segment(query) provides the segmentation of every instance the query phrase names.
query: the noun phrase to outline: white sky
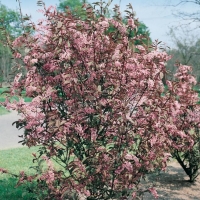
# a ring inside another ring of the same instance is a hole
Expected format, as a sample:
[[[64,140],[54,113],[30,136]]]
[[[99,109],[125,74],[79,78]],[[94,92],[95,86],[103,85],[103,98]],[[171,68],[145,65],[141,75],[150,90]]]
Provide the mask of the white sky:
[[[153,40],[157,39],[165,43],[169,46],[173,46],[170,37],[168,33],[169,32],[169,28],[173,26],[177,28],[181,23],[185,23],[178,18],[173,15],[177,10],[184,11],[190,13],[195,12],[200,7],[195,4],[191,3],[180,5],[176,7],[168,6],[170,4],[177,4],[180,0],[121,0],[121,11],[125,10],[128,3],[131,3],[133,7],[137,17],[140,21],[144,22],[147,27],[149,28],[151,35],[150,35]],[[36,11],[41,7],[37,7],[37,0],[20,0],[23,14],[27,14],[32,16],[33,21],[42,18],[42,15]],[[14,10],[18,9],[18,2],[15,0],[0,0],[1,3],[5,5],[9,8]],[[60,0],[43,0],[47,6],[52,5],[58,5]],[[113,0],[112,5],[119,4],[120,0]],[[191,33],[198,35],[200,29],[196,29]],[[87,0],[90,2],[95,2],[99,0]],[[199,26],[200,24],[193,24],[193,26]]]

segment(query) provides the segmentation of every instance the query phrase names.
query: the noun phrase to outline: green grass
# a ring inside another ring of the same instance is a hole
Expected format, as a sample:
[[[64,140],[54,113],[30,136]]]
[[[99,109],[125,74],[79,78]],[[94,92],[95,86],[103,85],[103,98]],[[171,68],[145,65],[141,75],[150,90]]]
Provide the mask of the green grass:
[[[9,88],[0,88],[0,102],[5,102],[5,100],[8,94],[7,92],[9,91]],[[8,114],[10,112],[3,107],[3,106],[0,106],[0,115]],[[32,100],[32,98],[24,96],[26,95],[25,91],[23,91],[22,94],[25,102],[31,102]],[[19,99],[19,98],[15,96],[11,98],[11,101],[18,101]]]
[[[0,102],[4,102],[6,97],[7,93],[3,93],[10,90],[7,89],[9,88],[0,88]]]
[[[0,88],[0,102],[5,102],[6,97],[8,96],[9,88]],[[22,93],[22,97],[23,96],[25,102],[31,102],[32,100],[32,98],[28,97],[26,97],[26,94],[24,90]],[[11,98],[11,101],[15,101],[14,100],[18,101],[19,99],[19,98],[15,96]]]
[[[34,147],[30,148],[26,147],[21,147],[23,148],[16,148],[4,150],[0,150],[0,166],[1,168],[5,168],[11,171],[13,172],[11,173],[17,173],[22,170],[27,171],[31,170],[29,168],[33,163],[32,164],[33,155],[32,157],[32,152],[37,152],[38,148],[39,147]]]
[[[32,162],[34,158],[31,153],[37,153],[38,156],[38,153],[39,147],[31,147],[30,149],[26,147],[21,147],[23,148],[16,148],[5,150],[0,150],[0,168],[6,169],[9,173],[19,175],[19,172],[22,171],[29,175],[33,175],[37,172],[32,168],[29,167],[38,165]],[[8,174],[1,174],[0,172],[0,200],[8,200],[29,200],[37,194],[33,193],[29,193],[27,190],[28,187],[31,188],[37,187],[36,181],[26,183],[16,187],[17,181],[18,183],[18,178],[16,178]],[[54,166],[57,169],[61,169],[59,165],[54,161],[53,160]],[[46,169],[46,166],[45,161],[42,165],[42,170]]]
[[[37,152],[38,148],[39,147],[36,147],[29,149],[26,147],[22,147],[24,148],[18,148],[5,150],[1,150],[0,153],[0,168],[2,168],[6,169],[11,173],[16,174],[18,175],[20,171],[24,171],[28,173],[29,174],[36,172],[28,167],[33,166],[32,159],[33,159],[32,152]],[[0,174],[0,199],[5,200],[3,199],[14,200],[26,200],[30,199],[30,194],[26,192],[24,186],[15,187],[18,180],[19,179],[9,176],[11,175],[5,174]]]
[[[7,109],[2,106],[0,106],[0,115],[8,114],[9,112]]]
[[[2,93],[9,90],[7,89],[9,88],[0,88],[0,102],[4,102],[6,97],[6,94],[8,93]],[[0,106],[0,115],[8,114],[10,112],[3,107],[3,106]]]

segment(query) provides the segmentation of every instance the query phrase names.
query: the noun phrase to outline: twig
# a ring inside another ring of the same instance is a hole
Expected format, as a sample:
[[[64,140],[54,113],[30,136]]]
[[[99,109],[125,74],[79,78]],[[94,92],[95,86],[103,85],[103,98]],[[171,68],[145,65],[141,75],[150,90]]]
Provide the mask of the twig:
[[[18,1],[20,14],[21,19],[22,27],[24,31],[25,34],[25,28],[23,20],[22,9],[21,8],[21,4],[20,0],[15,0]]]

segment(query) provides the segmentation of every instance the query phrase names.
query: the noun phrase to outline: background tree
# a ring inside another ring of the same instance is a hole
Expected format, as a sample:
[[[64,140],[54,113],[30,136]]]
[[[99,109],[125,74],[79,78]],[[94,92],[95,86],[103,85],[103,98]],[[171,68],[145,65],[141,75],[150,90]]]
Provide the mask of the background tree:
[[[175,64],[180,63],[184,64],[185,65],[189,65],[193,67],[193,75],[197,78],[197,82],[200,82],[200,40],[199,38],[194,36],[191,32],[184,29],[181,29],[181,34],[180,32],[176,32],[171,27],[170,34],[173,41],[174,47],[168,50],[168,52],[172,57],[172,59],[168,61],[167,66],[168,72],[169,70],[168,77],[169,77],[173,75],[175,73],[176,69]]]
[[[66,7],[69,7],[70,10],[74,10],[76,9],[80,10],[82,6],[85,1],[83,0],[84,1],[78,0],[59,0],[60,3],[59,4],[58,9],[62,11],[65,11]]]
[[[15,38],[19,36],[22,32],[20,16],[19,12],[12,10],[8,8],[4,5],[0,3],[0,27],[3,28],[1,27],[5,28],[5,29],[9,35]],[[1,40],[5,38],[4,37],[2,38],[3,35],[1,35]]]
[[[57,8],[59,11],[64,12],[65,12],[67,7],[69,8],[72,13],[73,14],[77,16],[85,16],[85,13],[81,7],[82,7],[83,3],[84,3],[88,2],[84,0],[59,0],[60,3],[59,4]]]
[[[1,43],[0,46],[0,87],[2,87],[2,83],[5,81],[8,82],[10,81],[10,77],[9,75],[11,71],[12,62],[11,57],[12,59],[12,54],[9,48],[4,46]]]
[[[186,5],[195,4],[195,9],[193,12],[191,9],[187,9],[186,13],[185,11],[178,10],[173,14],[184,21],[183,22],[181,25],[181,26],[186,27],[191,24],[193,24],[197,27],[195,28],[199,28],[199,26],[195,24],[200,22],[200,17],[199,13],[200,7],[200,0],[181,0],[174,2],[176,1],[167,0],[165,6],[167,6],[180,7],[182,5]]]
[[[12,54],[9,48],[6,44],[7,44],[7,39],[9,38],[10,41],[22,34],[22,29],[20,23],[21,23],[20,18],[20,14],[16,11],[14,11],[8,8],[4,5],[0,3],[0,49],[0,70],[1,74],[0,79],[1,84],[4,81],[9,81],[10,77],[11,68],[12,64],[11,57]]]

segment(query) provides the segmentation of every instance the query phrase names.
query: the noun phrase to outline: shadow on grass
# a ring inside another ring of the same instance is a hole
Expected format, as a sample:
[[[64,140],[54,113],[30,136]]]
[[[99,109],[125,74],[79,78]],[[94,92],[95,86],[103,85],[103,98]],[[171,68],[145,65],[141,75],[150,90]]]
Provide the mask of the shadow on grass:
[[[199,200],[200,198],[200,177],[198,177],[196,182],[193,183],[189,182],[189,179],[181,167],[177,167],[169,166],[166,172],[161,172],[160,174],[156,175],[155,174],[149,175],[146,181],[142,181],[142,184],[146,186],[154,184],[159,196],[158,200],[188,200],[186,199]],[[146,193],[143,198],[143,200],[149,200],[154,199],[151,194]]]

